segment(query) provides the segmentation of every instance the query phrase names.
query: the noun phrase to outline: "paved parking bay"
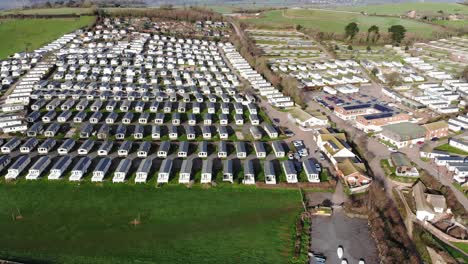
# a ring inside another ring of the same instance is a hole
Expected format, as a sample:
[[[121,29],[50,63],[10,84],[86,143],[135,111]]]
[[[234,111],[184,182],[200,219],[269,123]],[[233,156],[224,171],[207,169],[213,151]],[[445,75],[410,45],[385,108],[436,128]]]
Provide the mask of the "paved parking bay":
[[[337,252],[338,245],[344,247],[344,254],[343,258],[347,259],[349,263],[357,263],[362,258],[369,264],[378,264],[378,252],[374,241],[370,233],[366,219],[352,218],[347,217],[340,208],[334,210],[332,217],[322,216],[314,216],[312,219],[312,230],[311,237],[312,251],[316,253],[322,253],[327,259],[327,263],[339,263]]]

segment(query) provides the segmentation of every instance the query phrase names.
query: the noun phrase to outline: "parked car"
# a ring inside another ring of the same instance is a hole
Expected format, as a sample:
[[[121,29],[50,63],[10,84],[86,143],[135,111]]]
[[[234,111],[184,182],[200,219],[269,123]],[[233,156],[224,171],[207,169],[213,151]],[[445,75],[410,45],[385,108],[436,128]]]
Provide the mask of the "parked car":
[[[320,164],[316,163],[315,166],[315,168],[319,171],[321,171],[321,167]]]
[[[295,134],[290,130],[288,129],[287,128],[284,132],[286,136],[291,137],[295,136]]]

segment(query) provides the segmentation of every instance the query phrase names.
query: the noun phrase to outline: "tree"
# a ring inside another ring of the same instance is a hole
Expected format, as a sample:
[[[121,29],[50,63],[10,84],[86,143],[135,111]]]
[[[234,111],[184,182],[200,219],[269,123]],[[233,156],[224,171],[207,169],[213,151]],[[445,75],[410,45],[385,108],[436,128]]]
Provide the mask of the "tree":
[[[345,36],[351,40],[352,40],[359,31],[358,25],[354,22],[350,22],[345,28]]]
[[[352,45],[348,45],[347,49],[348,47],[348,50],[353,50],[353,49]]]
[[[387,84],[391,87],[396,86],[401,84],[401,81],[400,74],[396,72],[392,72],[388,74],[385,74],[385,79],[387,80]]]
[[[368,45],[366,49],[368,53],[369,52],[371,51],[371,47],[369,46]]]
[[[389,34],[390,33],[393,44],[395,44],[399,45],[401,42],[405,37],[406,29],[404,26],[400,25],[392,25],[388,30]]]
[[[295,29],[297,30],[295,31],[300,31],[303,27],[299,24],[297,25],[296,25]]]
[[[372,25],[368,30],[367,36],[367,40],[366,40],[368,43],[370,39],[372,43],[374,43],[380,38],[379,27],[375,25]]]

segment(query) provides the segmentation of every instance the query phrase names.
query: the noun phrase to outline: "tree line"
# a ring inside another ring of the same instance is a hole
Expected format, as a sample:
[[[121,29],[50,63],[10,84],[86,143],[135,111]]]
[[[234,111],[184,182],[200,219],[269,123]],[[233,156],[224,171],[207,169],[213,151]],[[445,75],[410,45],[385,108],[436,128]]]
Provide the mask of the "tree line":
[[[405,27],[401,25],[393,25],[386,31],[390,34],[391,44],[399,46],[405,38],[407,31]],[[367,29],[366,42],[374,44],[379,40],[381,36],[379,26],[373,25]],[[346,41],[347,40],[351,42],[359,32],[360,30],[356,22],[350,22],[344,29]]]

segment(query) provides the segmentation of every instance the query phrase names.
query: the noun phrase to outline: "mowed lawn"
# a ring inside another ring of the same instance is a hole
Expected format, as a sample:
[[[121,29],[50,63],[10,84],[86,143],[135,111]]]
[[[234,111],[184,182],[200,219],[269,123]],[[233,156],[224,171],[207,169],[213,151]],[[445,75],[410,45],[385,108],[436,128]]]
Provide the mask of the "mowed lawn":
[[[25,9],[23,10],[19,9],[15,10],[11,10],[0,12],[0,15],[9,14],[17,14],[38,15],[53,15],[74,14],[80,15],[85,14],[92,14],[93,10],[92,8],[43,8],[39,9]]]
[[[0,20],[0,59],[5,58],[17,52],[25,51],[26,49],[33,50],[41,47],[44,45],[57,39],[63,35],[71,32],[77,29],[90,25],[94,22],[95,17],[91,16],[83,16],[79,18],[64,18],[42,19],[10,19]]]
[[[443,3],[426,2],[422,3],[408,3],[388,4],[372,5],[349,7],[340,7],[336,9],[340,10],[360,12],[365,12],[369,14],[388,15],[403,15],[410,11],[414,10],[418,13],[427,14],[438,14],[437,12],[441,10],[446,14],[468,14],[468,6],[463,5],[454,3]]]
[[[289,9],[287,10],[277,10],[264,12],[260,18],[251,18],[244,21],[260,28],[281,28],[287,26],[294,26],[298,24],[307,28],[311,28],[326,32],[330,32],[343,33],[345,26],[351,22],[356,22],[361,30],[361,32],[366,32],[369,27],[377,24],[382,32],[386,32],[389,27],[393,25],[404,25],[410,33],[420,34],[424,36],[430,36],[436,30],[441,30],[436,27],[431,25],[411,20],[389,17],[385,17],[365,16],[360,14],[339,12],[331,10],[318,10],[296,9]]]
[[[89,183],[73,184],[66,182],[52,182],[48,181],[26,182],[24,180],[16,183],[0,183],[0,229],[3,233],[0,237],[0,259],[11,259],[29,263],[201,263],[287,263],[292,255],[294,226],[301,209],[301,196],[297,190],[267,190],[241,186],[227,186],[204,189],[200,187],[166,186],[159,188],[149,185],[107,184],[99,186]],[[141,222],[136,225],[132,223],[135,218]]]

